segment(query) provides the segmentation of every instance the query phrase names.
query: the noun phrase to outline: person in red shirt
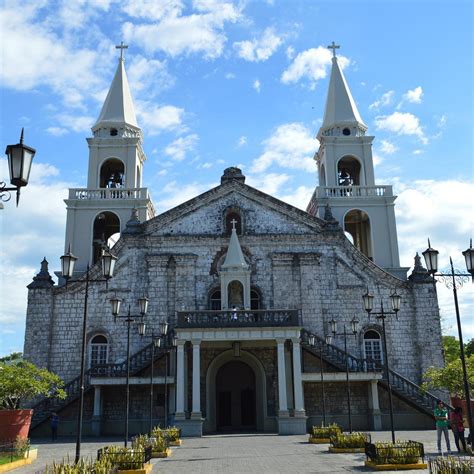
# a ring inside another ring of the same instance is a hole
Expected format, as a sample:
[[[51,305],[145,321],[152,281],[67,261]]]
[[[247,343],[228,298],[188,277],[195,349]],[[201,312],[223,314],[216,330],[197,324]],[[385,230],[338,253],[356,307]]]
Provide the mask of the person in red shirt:
[[[467,452],[466,443],[464,433],[463,417],[462,408],[458,406],[451,414],[450,419],[451,424],[451,428],[453,432],[455,442],[458,452],[462,452],[461,451],[459,442],[460,440],[464,451]]]

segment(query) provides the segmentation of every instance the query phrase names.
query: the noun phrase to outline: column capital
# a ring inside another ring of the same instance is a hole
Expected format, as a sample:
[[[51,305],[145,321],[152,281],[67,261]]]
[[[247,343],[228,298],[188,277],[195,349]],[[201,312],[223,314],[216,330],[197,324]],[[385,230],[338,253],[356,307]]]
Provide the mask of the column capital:
[[[199,347],[201,345],[202,341],[202,339],[193,339],[192,337],[191,342],[193,346],[193,348],[195,347]]]
[[[293,344],[297,344],[299,345],[301,344],[301,340],[300,337],[292,337],[291,340]]]
[[[278,345],[285,344],[286,340],[286,338],[277,338],[275,339]]]

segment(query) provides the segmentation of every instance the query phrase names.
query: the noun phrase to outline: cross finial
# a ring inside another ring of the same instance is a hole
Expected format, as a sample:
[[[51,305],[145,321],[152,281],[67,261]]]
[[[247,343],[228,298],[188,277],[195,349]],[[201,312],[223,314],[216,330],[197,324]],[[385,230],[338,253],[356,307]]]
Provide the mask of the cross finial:
[[[232,230],[236,230],[235,224],[236,225],[238,221],[235,218],[230,221],[230,222],[232,225]]]
[[[332,49],[333,51],[333,58],[336,58],[336,49],[339,49],[340,47],[340,45],[336,45],[336,43],[334,41],[331,43],[332,44],[327,46],[328,49]]]
[[[124,49],[128,49],[128,45],[125,45],[123,41],[122,40],[120,45],[116,45],[116,49],[120,49],[120,60],[123,61],[124,61]]]

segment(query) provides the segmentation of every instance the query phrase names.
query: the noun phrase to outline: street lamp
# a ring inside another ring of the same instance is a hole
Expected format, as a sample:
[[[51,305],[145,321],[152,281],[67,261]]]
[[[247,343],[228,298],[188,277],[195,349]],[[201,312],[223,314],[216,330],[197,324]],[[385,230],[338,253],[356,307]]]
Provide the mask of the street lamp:
[[[326,413],[325,398],[324,377],[324,373],[323,360],[322,356],[323,354],[323,350],[325,346],[331,344],[331,336],[326,334],[324,343],[321,339],[316,339],[315,335],[311,334],[309,337],[309,345],[319,350],[320,364],[321,391],[322,402],[323,416],[323,426],[326,426]]]
[[[369,319],[371,315],[375,315],[377,319],[382,321],[383,343],[385,377],[387,381],[388,388],[389,404],[390,422],[392,438],[392,442],[395,443],[395,436],[392,397],[392,393],[390,380],[389,359],[386,339],[385,320],[389,315],[397,315],[401,305],[401,296],[394,291],[394,293],[390,295],[390,299],[392,311],[388,311],[384,310],[383,299],[380,303],[380,312],[373,312],[374,296],[370,294],[367,288],[367,292],[362,296],[365,310],[367,312]]]
[[[117,257],[111,254],[108,250],[104,250],[101,258],[102,268],[102,274],[103,278],[92,280],[90,278],[90,267],[88,263],[85,275],[85,286],[84,301],[83,320],[82,335],[81,358],[80,387],[80,395],[78,419],[78,423],[76,437],[76,446],[75,463],[78,463],[80,459],[80,454],[82,434],[83,404],[84,406],[84,385],[85,363],[86,352],[88,299],[89,283],[98,283],[103,282],[107,283],[110,278],[112,278]],[[72,279],[74,272],[74,268],[77,257],[72,254],[69,244],[68,252],[64,255],[60,257],[61,261],[62,277],[66,280],[66,284]]]
[[[138,304],[140,312],[138,316],[131,315],[130,303],[128,306],[128,310],[127,315],[119,316],[122,299],[115,297],[110,300],[112,308],[112,314],[116,323],[118,319],[123,319],[127,324],[127,348],[126,371],[126,403],[125,426],[124,446],[127,447],[128,439],[129,417],[129,405],[130,393],[129,389],[130,369],[130,331],[131,323],[137,322],[138,332],[142,337],[145,333],[146,327],[144,320],[148,307],[148,299],[144,297],[138,299]]]
[[[7,156],[10,178],[10,182],[14,187],[7,187],[5,182],[1,181],[0,184],[0,201],[6,202],[10,200],[11,196],[10,191],[16,191],[16,205],[18,205],[21,187],[27,186],[29,178],[32,162],[36,152],[36,150],[24,144],[24,130],[22,127],[20,142],[15,145],[8,145],[5,152]]]
[[[346,376],[347,398],[348,413],[349,427],[349,432],[352,433],[352,426],[351,403],[350,391],[349,372],[349,368],[347,348],[347,336],[351,335],[356,336],[357,334],[358,321],[355,317],[350,321],[351,327],[351,332],[347,332],[346,328],[346,324],[343,325],[343,333],[337,333],[337,322],[333,319],[329,322],[333,336],[344,336],[344,348],[346,363]]]
[[[463,340],[461,322],[457,293],[457,289],[459,288],[471,278],[474,284],[474,250],[472,246],[472,238],[470,241],[470,247],[462,253],[465,259],[466,267],[468,273],[462,273],[454,268],[452,259],[450,256],[450,272],[438,272],[438,256],[439,252],[431,247],[430,241],[428,238],[428,248],[422,253],[424,257],[428,272],[434,277],[438,277],[445,285],[448,289],[452,287],[455,306],[456,318],[459,338],[461,361],[463,372],[464,395],[466,400],[467,407],[468,422],[471,440],[474,435],[473,421],[469,385],[466,366]],[[434,284],[437,282],[436,278],[433,278]]]

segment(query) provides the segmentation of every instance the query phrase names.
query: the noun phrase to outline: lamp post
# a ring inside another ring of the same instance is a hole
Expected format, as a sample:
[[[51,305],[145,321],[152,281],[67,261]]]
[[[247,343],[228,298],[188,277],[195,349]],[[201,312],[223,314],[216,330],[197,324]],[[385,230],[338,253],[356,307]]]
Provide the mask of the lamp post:
[[[131,313],[130,303],[128,306],[128,311],[126,316],[119,316],[122,299],[115,297],[110,300],[112,307],[112,312],[115,322],[119,319],[123,319],[127,324],[127,348],[126,371],[126,402],[125,425],[124,446],[127,447],[128,441],[129,415],[129,404],[130,392],[129,388],[130,370],[130,333],[131,323],[137,322],[138,332],[141,337],[145,334],[146,324],[144,318],[147,312],[149,300],[145,297],[139,298],[138,301],[140,316],[132,316]]]
[[[90,267],[88,263],[85,275],[85,288],[84,299],[83,320],[82,335],[81,358],[80,383],[80,396],[77,428],[76,437],[76,446],[75,463],[78,463],[80,459],[80,454],[82,434],[83,404],[84,406],[84,386],[85,364],[86,351],[87,329],[88,299],[89,283],[105,282],[106,284],[113,274],[117,257],[111,254],[108,249],[103,251],[101,259],[103,279],[90,280]],[[72,254],[69,246],[68,251],[65,255],[61,256],[62,276],[66,280],[66,284],[70,281],[74,272],[74,268],[77,257]]]
[[[344,336],[344,349],[346,361],[346,376],[347,398],[348,414],[349,428],[349,432],[352,433],[352,426],[351,403],[350,391],[349,372],[349,368],[347,348],[347,336],[351,335],[356,336],[357,334],[357,326],[359,321],[354,317],[351,321],[351,332],[347,332],[345,323],[343,326],[343,333],[337,333],[337,323],[333,318],[330,322],[332,332],[334,336]]]
[[[456,318],[459,338],[461,362],[463,371],[463,376],[464,394],[466,399],[469,430],[471,439],[474,436],[473,423],[469,385],[466,366],[463,340],[461,322],[457,293],[457,289],[459,288],[471,278],[474,284],[474,250],[472,246],[472,238],[470,241],[470,247],[462,253],[465,259],[466,268],[468,273],[462,273],[454,268],[452,259],[450,256],[450,272],[438,272],[438,256],[439,252],[431,247],[430,241],[428,238],[428,248],[421,254],[423,254],[428,272],[432,275],[435,284],[437,280],[433,277],[439,277],[448,289],[452,287],[455,306]]]
[[[316,338],[312,333],[309,337],[309,344],[313,347],[317,348],[319,350],[320,358],[320,368],[321,390],[322,403],[323,415],[323,426],[326,426],[326,412],[325,399],[324,376],[324,372],[323,361],[322,357],[324,346],[325,345],[331,344],[331,336],[326,334],[325,339],[325,344],[321,341],[316,342]]]
[[[16,204],[18,207],[21,187],[27,186],[31,169],[32,161],[35,155],[36,150],[24,144],[24,130],[22,127],[20,142],[15,145],[8,145],[5,152],[7,156],[10,178],[10,183],[14,186],[10,187],[7,187],[5,182],[0,181],[0,201],[6,202],[11,199],[10,191],[16,191]]]
[[[165,353],[165,373],[164,396],[164,427],[166,430],[168,423],[168,400],[167,385],[168,363],[168,350]],[[162,340],[166,342],[166,337],[168,333],[169,323],[165,320],[160,321],[159,329]]]
[[[390,379],[389,364],[389,360],[386,337],[385,320],[389,315],[395,315],[397,318],[398,311],[400,310],[401,296],[396,293],[396,291],[392,294],[390,296],[392,311],[388,311],[384,310],[383,301],[382,299],[380,303],[380,312],[373,312],[374,295],[369,294],[368,288],[367,292],[362,296],[365,310],[370,318],[370,315],[375,315],[377,319],[382,321],[383,342],[385,378],[386,378],[388,387],[390,421],[392,440],[395,444],[395,436],[393,412],[392,393]]]

